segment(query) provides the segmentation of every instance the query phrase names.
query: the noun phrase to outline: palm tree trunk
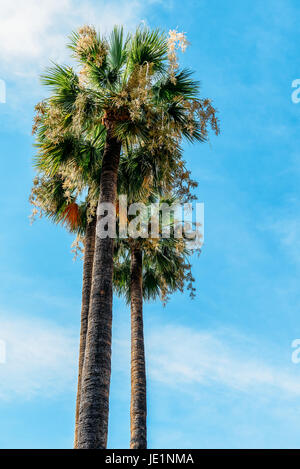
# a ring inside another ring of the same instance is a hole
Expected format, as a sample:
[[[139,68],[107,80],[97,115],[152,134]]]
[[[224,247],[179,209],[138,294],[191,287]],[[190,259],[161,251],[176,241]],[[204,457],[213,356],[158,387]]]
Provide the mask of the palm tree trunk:
[[[111,346],[112,324],[112,291],[113,269],[113,251],[114,239],[109,237],[101,238],[96,235],[93,276],[86,346],[82,379],[81,398],[79,416],[78,448],[95,449],[105,449],[107,445],[110,379],[111,373]],[[100,192],[98,208],[103,203],[116,204],[117,186],[117,179],[121,147],[121,143],[112,135],[112,130],[108,128],[103,158],[100,183]],[[103,218],[97,214],[97,224]]]
[[[86,343],[86,339],[88,324],[88,318],[90,298],[92,282],[93,263],[95,247],[96,223],[96,217],[94,217],[92,221],[87,225],[84,244],[83,280],[82,295],[81,322],[80,338],[79,357],[78,383],[76,404],[75,425],[75,430],[74,447],[76,450],[78,443],[78,433],[79,413],[81,394],[82,373]]]
[[[131,434],[130,449],[147,449],[147,429],[146,418],[147,414],[146,397],[146,382],[145,359],[144,345],[143,322],[143,297],[142,274],[142,251],[134,247],[131,251],[131,275],[130,282],[131,304],[131,404],[130,408],[131,430]]]

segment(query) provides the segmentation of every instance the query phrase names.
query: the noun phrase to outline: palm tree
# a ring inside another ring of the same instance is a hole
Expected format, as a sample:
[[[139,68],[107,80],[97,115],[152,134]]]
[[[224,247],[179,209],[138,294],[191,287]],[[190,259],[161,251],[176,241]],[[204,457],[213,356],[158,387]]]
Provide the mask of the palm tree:
[[[39,149],[35,165],[38,171],[38,176],[35,180],[31,195],[31,201],[35,207],[35,211],[39,210],[44,215],[50,218],[56,223],[66,224],[69,231],[74,232],[83,238],[84,249],[81,318],[77,393],[75,420],[75,432],[74,447],[77,448],[79,414],[81,391],[82,372],[84,359],[89,310],[96,231],[96,218],[95,213],[98,195],[98,183],[92,183],[98,181],[101,168],[101,162],[103,150],[103,143],[98,135],[91,141],[69,134],[55,143],[47,139],[47,119],[42,119],[36,128],[37,134],[37,141],[36,145]],[[87,192],[86,200],[77,205],[77,201],[83,191]],[[47,111],[44,105],[43,109],[44,117]],[[70,179],[70,171],[73,171],[73,177]]]
[[[62,224],[66,226],[69,232],[75,233],[83,239],[84,250],[83,263],[82,302],[81,310],[80,333],[78,377],[75,419],[75,430],[74,447],[77,449],[79,410],[80,406],[81,390],[82,372],[84,359],[89,310],[90,295],[92,282],[92,272],[95,246],[96,226],[96,217],[93,215],[88,219],[88,206],[89,202],[85,201],[79,205],[77,203],[73,193],[71,197],[65,197],[64,179],[56,175],[49,177],[40,172],[39,177],[35,178],[35,184],[32,190],[30,199],[34,206],[34,212],[40,211],[40,214],[49,218],[57,224]]]
[[[99,36],[93,28],[85,27],[72,35],[70,47],[83,66],[81,83],[70,68],[54,67],[44,77],[44,83],[51,86],[54,92],[50,102],[50,124],[55,122],[56,132],[50,132],[49,139],[56,143],[68,128],[81,129],[84,122],[87,133],[102,123],[105,141],[100,179],[98,204],[109,203],[114,207],[116,202],[118,172],[121,149],[138,144],[146,147],[149,153],[165,154],[165,168],[169,165],[168,156],[178,151],[182,136],[191,141],[204,141],[207,136],[207,123],[218,133],[218,127],[214,109],[208,100],[198,99],[198,85],[192,80],[188,71],[178,71],[174,65],[174,57],[168,48],[168,40],[164,33],[139,28],[134,34],[124,38],[122,29],[115,28],[108,40]],[[106,448],[107,436],[111,359],[113,249],[114,240],[108,237],[103,239],[97,236],[93,267],[93,278],[90,299],[88,329],[85,350],[80,405],[78,448]],[[102,215],[98,215],[97,222],[101,222]]]
[[[188,260],[190,253],[185,247],[184,241],[171,237],[158,240],[129,240],[119,242],[116,254],[118,260],[115,264],[114,277],[114,288],[118,294],[124,294],[127,301],[131,306],[131,403],[130,410],[131,430],[130,449],[147,449],[147,420],[146,375],[143,318],[143,300],[155,300],[159,295],[165,303],[169,294],[178,290],[183,291],[185,284],[191,292],[194,296],[193,279],[191,272],[191,266]],[[124,244],[128,250],[124,254]]]
[[[80,336],[79,356],[78,373],[78,380],[76,404],[75,419],[75,427],[74,448],[77,448],[78,440],[78,428],[81,394],[82,374],[85,352],[87,331],[88,327],[89,308],[91,291],[93,266],[95,245],[96,227],[96,217],[93,217],[93,220],[87,224],[84,240],[84,251],[83,274],[82,299],[81,319]]]
[[[177,290],[183,291],[185,283],[191,292],[193,298],[194,293],[192,273],[188,257],[191,253],[186,247],[184,239],[177,239],[174,235],[174,220],[170,220],[171,238],[164,238],[161,229],[163,224],[161,219],[160,228],[160,239],[142,238],[135,239],[129,238],[118,240],[115,244],[114,283],[115,292],[125,294],[126,300],[131,306],[131,401],[130,412],[131,430],[130,449],[147,449],[147,412],[146,377],[143,316],[143,300],[156,299],[159,295],[165,302],[169,294]],[[190,179],[190,173],[184,170],[184,165],[168,174],[170,178],[167,188],[173,190],[174,197],[160,198],[166,191],[166,184],[162,176],[163,170],[152,161],[151,171],[145,174],[144,167],[149,168],[146,151],[143,159],[139,157],[139,149],[121,161],[119,179],[119,193],[126,193],[130,203],[138,198],[148,204],[156,202],[166,202],[171,206],[179,197],[183,201],[188,201],[194,198],[190,190],[198,184]],[[149,225],[149,220],[146,214],[144,223]],[[152,176],[151,183],[147,182],[148,175]]]
[[[80,410],[78,447],[83,448],[106,448],[107,438],[111,359],[112,300],[113,258],[113,247],[114,241],[111,237],[104,238],[96,237],[92,291],[91,295],[90,314],[84,366]],[[117,179],[122,142],[123,122],[128,125],[134,123],[130,117],[129,106],[122,109],[122,103],[119,109],[116,104],[111,105],[110,102],[126,89],[126,85],[132,86],[130,82],[136,80],[135,66],[143,67],[145,60],[150,63],[149,51],[159,68],[166,50],[166,42],[158,34],[145,37],[138,35],[132,48],[128,52],[128,60],[122,72],[127,56],[123,43],[123,34],[119,31],[115,30],[112,37],[109,59],[105,60],[106,64],[99,66],[95,65],[95,60],[86,59],[85,50],[81,57],[88,67],[89,73],[104,94],[103,105],[103,119],[106,129],[106,139],[103,157],[100,185],[99,207],[106,202],[115,206],[117,191]],[[107,75],[121,75],[111,83],[107,79]],[[134,52],[145,52],[147,47],[148,57],[140,57]],[[76,37],[74,42],[76,52],[81,38]],[[85,35],[93,40],[94,33]],[[97,222],[101,221],[100,215]],[[98,44],[104,44],[98,40]],[[152,56],[155,51],[156,57]],[[134,91],[137,87],[133,86]]]

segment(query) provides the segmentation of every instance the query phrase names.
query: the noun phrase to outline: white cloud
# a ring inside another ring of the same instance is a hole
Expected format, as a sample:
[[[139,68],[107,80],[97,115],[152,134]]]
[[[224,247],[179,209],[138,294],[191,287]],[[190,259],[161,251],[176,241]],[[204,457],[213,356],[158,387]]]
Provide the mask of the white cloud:
[[[164,326],[151,330],[146,337],[147,363],[150,378],[171,387],[180,387],[181,391],[191,392],[201,386],[209,387],[220,386],[225,389],[256,396],[273,397],[274,393],[282,397],[300,397],[300,377],[296,365],[291,364],[291,358],[292,349],[285,351],[287,359],[286,365],[282,365],[281,360],[271,362],[268,358],[268,347],[239,333],[228,330],[210,331],[198,331],[184,326]],[[118,339],[119,350],[117,354],[120,359],[119,367],[124,369],[129,356],[129,349],[127,340]],[[270,349],[276,350],[276,346],[269,345]]]
[[[152,374],[155,379],[171,384],[180,382],[185,383],[200,383],[206,385],[220,385],[240,391],[250,393],[262,389],[264,393],[276,391],[294,396],[300,396],[300,380],[294,367],[295,374],[286,370],[291,363],[287,363],[286,369],[269,364],[263,356],[257,356],[257,344],[249,342],[248,338],[240,336],[237,341],[229,331],[219,332],[197,332],[188,328],[167,326],[157,334],[151,335],[149,346],[151,363],[150,368]]]
[[[18,129],[27,134],[31,132],[32,115],[34,104],[47,95],[47,90],[40,85],[39,76],[52,61],[59,63],[70,63],[70,52],[67,48],[68,37],[72,31],[84,24],[92,24],[103,33],[109,32],[115,24],[123,24],[128,31],[141,22],[147,7],[152,1],[143,2],[139,0],[18,0],[11,2],[4,0],[0,0],[0,78],[6,82],[6,104],[2,105],[0,109],[4,124],[8,128]]]
[[[146,335],[146,343],[147,363],[149,378],[168,387],[180,388],[182,392],[192,393],[202,388],[219,387],[232,391],[254,396],[273,399],[274,395],[283,398],[300,398],[300,375],[296,366],[291,363],[292,349],[285,351],[286,364],[282,365],[282,361],[274,359],[270,361],[270,354],[267,353],[268,347],[275,350],[278,359],[278,350],[270,345],[259,343],[239,333],[225,329],[213,331],[199,331],[183,326],[162,325],[151,329]],[[41,395],[49,397],[68,391],[74,391],[76,385],[78,346],[78,337],[74,335],[72,330],[47,321],[1,314],[0,318],[1,322],[0,341],[4,341],[6,348],[6,363],[0,363],[0,399],[9,399],[16,398],[24,400]],[[114,369],[119,373],[129,373],[130,355],[130,340],[125,336],[126,325],[115,339],[113,345]]]
[[[38,396],[50,397],[65,391],[74,391],[76,382],[77,364],[77,341],[71,332],[50,322],[44,321],[38,321],[34,318],[28,319],[12,316],[8,314],[1,314],[0,340],[5,344],[5,351],[6,359],[5,363],[0,363],[0,399],[11,399],[16,398],[24,400]]]
[[[33,75],[40,66],[49,63],[49,59],[60,61],[66,58],[68,53],[65,48],[66,38],[72,30],[85,23],[93,24],[102,31],[108,30],[115,24],[123,24],[130,28],[141,20],[141,14],[146,4],[138,0],[118,1],[112,1],[102,0],[95,2],[87,0],[82,1],[74,0],[16,0],[12,3],[5,0],[0,0],[0,63],[2,71],[7,75],[21,77]]]

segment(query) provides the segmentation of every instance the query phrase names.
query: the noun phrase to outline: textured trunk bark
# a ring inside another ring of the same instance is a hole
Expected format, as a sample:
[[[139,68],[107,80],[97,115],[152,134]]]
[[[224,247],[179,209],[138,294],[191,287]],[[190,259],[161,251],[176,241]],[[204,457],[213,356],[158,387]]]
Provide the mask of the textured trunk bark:
[[[75,421],[75,430],[74,447],[76,450],[78,443],[78,433],[79,413],[81,394],[81,388],[83,364],[86,344],[86,339],[88,323],[88,318],[90,298],[92,282],[93,263],[95,247],[96,223],[96,216],[87,226],[84,244],[83,283],[82,294],[81,324],[80,337],[79,358],[78,381]]]
[[[112,290],[113,268],[113,249],[114,239],[108,237],[103,240],[96,235],[93,275],[87,337],[82,379],[80,410],[79,415],[78,448],[95,449],[106,449],[107,439],[111,366],[111,341],[112,319]],[[121,147],[120,143],[113,137],[112,132],[108,128],[101,173],[99,204],[108,203],[115,205],[117,192],[117,179]],[[97,223],[102,219],[98,214]]]
[[[146,418],[147,414],[146,395],[146,381],[145,358],[144,344],[143,321],[143,298],[142,275],[142,254],[141,250],[133,248],[131,251],[131,276],[130,281],[131,303],[131,404],[130,408],[131,432],[130,449],[147,449],[147,427]]]

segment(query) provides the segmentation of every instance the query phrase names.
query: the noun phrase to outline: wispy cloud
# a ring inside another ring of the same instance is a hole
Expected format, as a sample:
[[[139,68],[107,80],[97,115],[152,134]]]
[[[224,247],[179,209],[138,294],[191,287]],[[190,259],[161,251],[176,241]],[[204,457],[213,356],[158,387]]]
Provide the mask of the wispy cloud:
[[[211,387],[220,386],[227,390],[255,396],[274,397],[274,393],[286,398],[300,397],[300,377],[295,365],[291,365],[289,350],[284,352],[288,362],[282,365],[282,360],[274,361],[269,361],[270,349],[276,350],[275,344],[261,344],[257,340],[249,338],[238,332],[229,330],[224,328],[216,331],[199,331],[183,326],[164,326],[156,329],[152,329],[146,338],[147,352],[147,362],[149,369],[149,378],[170,387],[180,387],[181,391],[185,390],[189,393],[200,386]],[[128,341],[120,339],[117,341],[119,349],[118,355],[121,359],[120,368],[124,369],[125,361],[129,356]]]
[[[282,253],[286,257],[294,264],[298,267],[300,267],[300,228],[299,205],[299,198],[291,192],[287,194],[281,207],[276,207],[259,227],[263,231],[270,234],[272,238],[271,241],[276,243]]]
[[[0,61],[2,68],[7,73],[14,74],[20,78],[34,74],[37,68],[41,65],[48,63],[49,59],[61,61],[65,58],[66,54],[65,44],[67,35],[74,29],[85,23],[94,24],[103,31],[109,30],[115,24],[123,23],[129,28],[141,19],[140,16],[143,10],[144,3],[138,0],[123,1],[118,2],[114,1],[109,2],[102,0],[95,2],[87,0],[80,1],[76,0],[26,0],[16,0],[12,3],[5,0],[0,0],[0,40],[1,44]]]
[[[146,337],[147,362],[150,379],[172,388],[180,385],[181,391],[191,392],[199,386],[221,386],[226,389],[249,394],[257,395],[261,392],[265,396],[273,396],[276,392],[285,397],[300,397],[300,376],[296,372],[296,366],[287,361],[286,366],[269,361],[262,355],[267,346],[236,332],[225,329],[200,331],[194,330],[188,327],[163,325],[164,326],[151,328]],[[2,313],[0,339],[6,343],[6,364],[0,364],[0,399],[17,398],[28,399],[40,394],[51,396],[74,388],[77,369],[77,338],[69,328],[59,326],[53,323],[32,318],[17,317]],[[124,337],[124,328],[122,334],[117,336],[114,342],[115,365],[119,372],[129,371],[130,355],[130,340]]]
[[[149,3],[138,0],[114,0],[110,1],[104,0],[16,0],[12,2],[0,0],[0,78],[6,82],[6,104],[1,106],[0,111],[4,118],[4,125],[10,128],[18,128],[23,132],[30,133],[33,108],[33,104],[46,96],[46,90],[41,88],[39,80],[40,75],[51,62],[70,64],[70,52],[66,46],[70,32],[77,29],[84,24],[92,24],[103,33],[109,32],[114,25],[123,24],[129,30],[141,22],[144,17],[145,11]]]
[[[249,393],[263,391],[264,395],[268,393],[278,392],[293,396],[300,396],[300,379],[295,372],[287,371],[290,363],[286,366],[270,364],[263,356],[259,356],[257,352],[258,343],[240,335],[234,335],[227,330],[212,332],[199,332],[186,328],[168,326],[158,334],[151,335],[149,347],[152,360],[151,373],[155,379],[171,384],[180,382],[185,383],[198,383],[208,386],[217,384],[237,391]]]
[[[296,263],[300,265],[300,217],[290,218],[288,217],[280,219],[269,224],[268,229],[274,234],[276,239],[292,260]]]
[[[13,399],[24,400],[40,396],[51,397],[66,391],[73,391],[75,387],[77,360],[77,342],[71,331],[48,321],[38,321],[33,318],[23,318],[1,313],[1,322],[0,339],[5,344],[6,352],[6,362],[0,364],[0,399]]]
[[[294,407],[300,396],[300,375],[297,368],[290,360],[292,349],[286,351],[278,350],[276,345],[263,343],[240,332],[224,328],[202,331],[179,325],[153,324],[146,328],[146,344],[148,375],[151,391],[155,386],[162,398],[162,407],[167,402],[173,403],[162,416],[164,424],[174,427],[176,431],[155,431],[152,437],[154,447],[199,447],[201,437],[189,429],[196,428],[196,421],[205,417],[215,419],[215,425],[226,425],[218,413],[218,405],[224,404],[226,409],[234,402],[233,420],[238,427],[232,433],[237,439],[240,432],[246,432],[245,441],[239,438],[235,444],[242,447],[249,445],[248,432],[253,431],[255,442],[256,422],[252,422],[243,429],[244,422],[238,416],[252,409],[257,414],[261,410],[265,415],[287,426],[291,422],[294,426],[295,416]],[[6,364],[0,364],[0,401],[14,400],[19,403],[29,399],[50,398],[69,392],[75,392],[77,367],[77,338],[70,327],[61,327],[52,322],[6,314],[0,314],[1,327],[0,339],[6,342]],[[118,327],[113,345],[113,371],[123,383],[121,388],[112,387],[113,398],[118,400],[126,394],[126,406],[129,394],[130,341],[128,332],[129,324],[121,323]],[[164,408],[155,406],[151,411],[152,419],[159,420],[156,413]],[[215,440],[201,440],[201,446],[219,445]],[[216,391],[219,397],[217,401],[212,397]],[[124,418],[128,418],[128,408],[125,409]],[[183,424],[181,415],[186,412]],[[117,407],[114,400],[112,411]],[[177,410],[173,413],[175,402]],[[286,362],[281,359],[284,354]],[[275,354],[270,353],[270,347]]]

